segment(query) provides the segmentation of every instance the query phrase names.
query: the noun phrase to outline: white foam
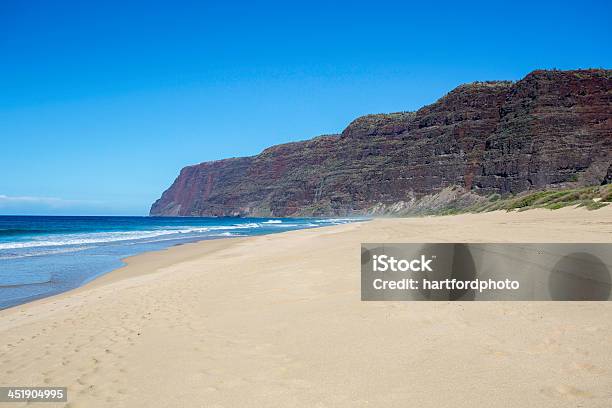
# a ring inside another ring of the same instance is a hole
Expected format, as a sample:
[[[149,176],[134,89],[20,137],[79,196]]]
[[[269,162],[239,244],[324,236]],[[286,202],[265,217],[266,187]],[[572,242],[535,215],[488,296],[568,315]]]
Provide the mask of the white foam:
[[[51,255],[81,251],[89,249],[94,248],[94,246],[78,246],[80,247],[60,248],[49,249],[39,250],[34,250],[30,252],[18,253],[13,253],[6,255],[0,255],[0,260],[7,259],[12,259],[32,257],[36,256]]]
[[[50,235],[36,239],[18,242],[8,242],[0,243],[0,250],[21,249],[25,248],[48,247],[77,246],[79,251],[81,246],[91,244],[97,244],[148,239],[171,235],[196,234],[205,234],[214,232],[217,236],[232,236],[226,231],[261,228],[265,224],[270,226],[286,228],[303,228],[328,224],[332,225],[354,221],[356,219],[346,218],[330,219],[313,220],[315,224],[311,223],[305,224],[285,223],[281,220],[271,219],[260,223],[248,222],[229,225],[207,226],[203,227],[195,226],[174,227],[170,226],[152,230],[85,233]],[[19,254],[19,256],[32,256],[44,254],[40,252],[31,254]],[[12,254],[7,258],[13,258]],[[216,232],[223,232],[220,235]]]
[[[194,227],[186,227],[179,229],[167,229],[136,231],[127,231],[87,233],[64,235],[58,235],[52,238],[48,236],[43,239],[18,242],[12,242],[0,243],[0,250],[29,248],[40,247],[47,247],[94,244],[144,239],[176,234],[201,233],[206,233],[212,231],[219,231],[241,229],[249,229],[262,227],[257,223],[245,223],[226,226]]]
[[[326,219],[314,220],[313,222],[320,224],[323,223],[328,223],[334,225],[343,224],[358,221],[366,220],[368,218],[329,218],[331,219]]]

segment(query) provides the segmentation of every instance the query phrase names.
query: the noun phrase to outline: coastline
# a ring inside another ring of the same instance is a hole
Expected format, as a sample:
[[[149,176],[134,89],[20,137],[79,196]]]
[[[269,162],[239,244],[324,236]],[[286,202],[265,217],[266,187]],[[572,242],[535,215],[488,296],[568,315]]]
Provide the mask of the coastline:
[[[281,219],[269,218],[250,218],[170,217],[62,216],[0,216],[0,309],[4,309],[61,293],[80,287],[114,270],[125,266],[123,259],[147,252],[155,251],[177,245],[211,239],[258,235],[358,221],[358,218],[348,219],[328,218],[324,219],[304,218]]]
[[[579,402],[586,406],[597,406],[610,398],[612,352],[604,344],[612,337],[611,302],[516,302],[510,307],[503,302],[471,303],[363,302],[359,300],[359,243],[373,242],[612,242],[612,207],[594,211],[568,208],[557,210],[538,210],[414,218],[380,218],[369,221],[257,236],[206,240],[128,257],[125,265],[76,289],[0,311],[0,334],[6,342],[0,349],[3,385],[41,385],[68,386],[70,406],[192,406],[198,403],[213,406],[404,406],[409,403],[432,408],[454,399],[454,406],[574,406]]]

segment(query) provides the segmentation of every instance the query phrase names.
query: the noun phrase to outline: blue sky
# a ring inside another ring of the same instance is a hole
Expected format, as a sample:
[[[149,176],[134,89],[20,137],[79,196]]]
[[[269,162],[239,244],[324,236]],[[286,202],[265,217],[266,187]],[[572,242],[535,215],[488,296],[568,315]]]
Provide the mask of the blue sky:
[[[167,188],[185,165],[221,158],[256,154],[267,146],[340,131],[355,117],[369,113],[413,110],[432,102],[459,84],[476,80],[519,79],[535,68],[570,69],[592,67],[612,68],[612,7],[605,1],[555,2],[384,2],[232,2],[103,2],[1,1],[0,5],[0,214],[147,214],[150,204]]]

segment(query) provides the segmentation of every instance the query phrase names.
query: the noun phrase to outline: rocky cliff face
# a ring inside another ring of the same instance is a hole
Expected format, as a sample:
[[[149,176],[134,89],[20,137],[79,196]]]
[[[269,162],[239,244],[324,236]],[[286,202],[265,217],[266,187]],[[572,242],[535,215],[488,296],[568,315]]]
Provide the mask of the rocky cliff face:
[[[481,82],[459,86],[436,102],[415,112],[369,115],[356,119],[339,135],[320,136],[311,140],[274,146],[256,156],[208,162],[186,167],[172,185],[151,207],[151,215],[214,216],[280,216],[372,214],[417,212],[429,206],[440,206],[440,200],[457,199],[473,202],[493,193],[508,195],[534,189],[579,186],[609,183],[612,172],[612,70],[579,70],[575,71],[534,71],[518,82]]]

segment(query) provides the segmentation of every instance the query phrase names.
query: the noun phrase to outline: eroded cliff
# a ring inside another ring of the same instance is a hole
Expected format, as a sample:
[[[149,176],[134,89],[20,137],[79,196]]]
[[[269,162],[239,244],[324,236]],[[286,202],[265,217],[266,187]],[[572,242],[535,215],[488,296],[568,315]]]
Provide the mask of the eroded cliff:
[[[310,140],[273,146],[256,156],[208,162],[185,167],[175,181],[152,206],[150,215],[211,216],[293,216],[311,215],[398,214],[415,212],[451,199],[469,203],[494,193],[505,195],[543,188],[562,188],[609,183],[612,172],[612,70],[578,70],[573,71],[534,71],[519,81],[483,82],[461,85],[434,103],[414,112],[369,115],[356,119],[339,135],[320,136]]]

